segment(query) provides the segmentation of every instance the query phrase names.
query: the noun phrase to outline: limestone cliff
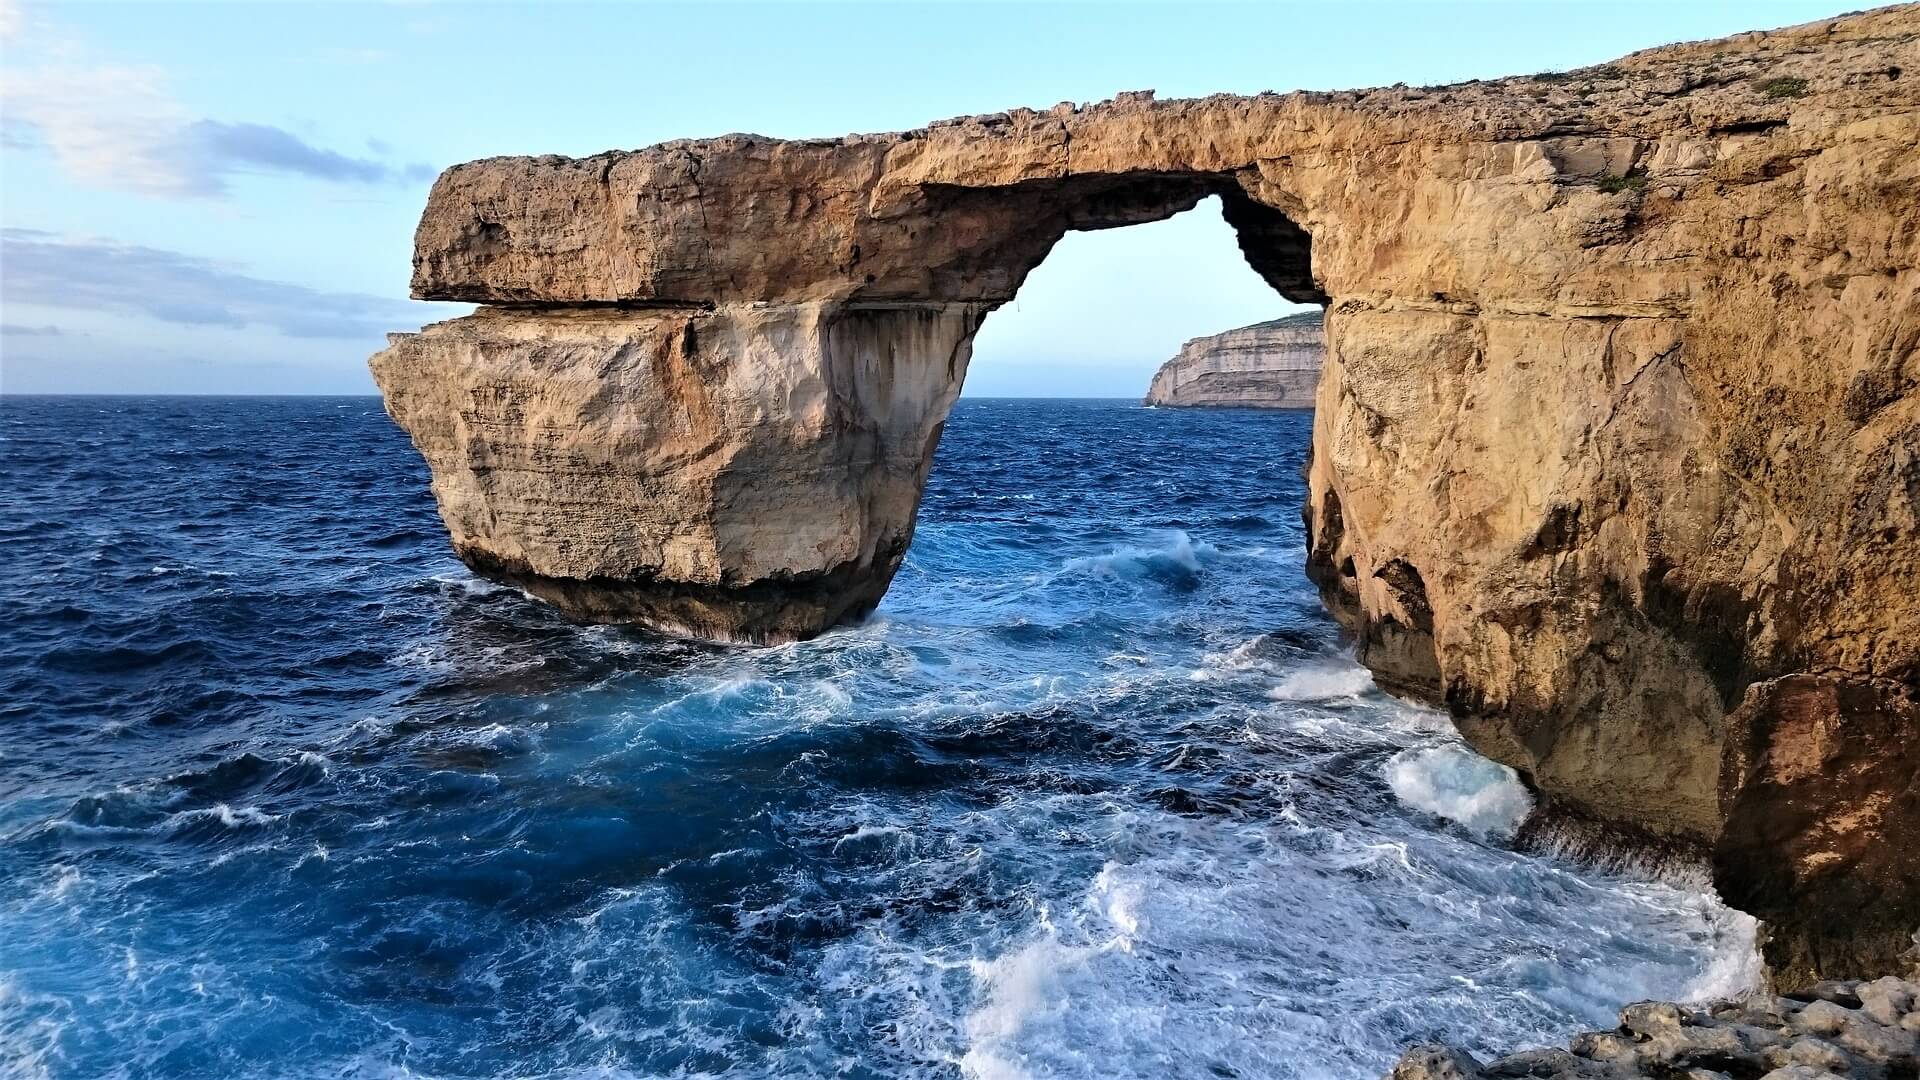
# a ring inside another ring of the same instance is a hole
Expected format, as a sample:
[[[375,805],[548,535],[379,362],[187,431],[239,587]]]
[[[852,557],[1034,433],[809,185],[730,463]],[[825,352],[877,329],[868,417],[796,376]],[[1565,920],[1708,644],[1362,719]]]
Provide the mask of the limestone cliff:
[[[1312,312],[1264,322],[1186,341],[1177,355],[1156,371],[1144,401],[1148,405],[1172,407],[1235,407],[1297,409],[1312,408],[1323,355],[1322,312]]]
[[[1290,301],[1326,305],[1326,358],[1316,401],[1307,569],[1385,686],[1447,705],[1474,746],[1524,771],[1549,811],[1709,851],[1725,896],[1771,923],[1767,954],[1785,980],[1886,970],[1920,924],[1914,746],[1920,648],[1920,9],[1904,5],[1768,33],[1655,49],[1580,71],[1448,86],[1154,102],[1150,94],[955,120],[899,134],[795,142],[736,135],[582,158],[498,158],[452,167],[437,180],[416,237],[414,295],[499,306],[395,340],[372,364],[392,413],[428,458],[443,516],[464,559],[587,618],[630,619],[701,635],[776,641],[815,633],[877,601],[909,543],[920,486],[979,324],[1067,232],[1158,220],[1218,195],[1250,266]]]
[[[973,304],[851,309],[825,302],[628,312],[606,306],[543,310],[491,308],[393,339],[373,363],[391,415],[410,432],[431,468],[433,488],[456,551],[476,571],[514,584],[582,618],[643,623],[665,631],[706,638],[781,641],[808,636],[876,605],[906,550],[939,429],[958,392],[971,337],[986,309]]]

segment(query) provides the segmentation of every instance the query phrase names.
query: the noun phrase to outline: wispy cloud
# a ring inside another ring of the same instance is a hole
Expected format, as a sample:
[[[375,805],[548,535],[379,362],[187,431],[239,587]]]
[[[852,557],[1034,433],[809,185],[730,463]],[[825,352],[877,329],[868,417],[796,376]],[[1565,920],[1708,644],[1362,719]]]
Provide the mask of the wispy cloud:
[[[65,332],[59,327],[51,325],[28,325],[4,323],[0,323],[0,336],[7,337],[42,337],[63,336]]]
[[[93,240],[74,240],[33,229],[0,228],[0,262],[7,270],[0,278],[0,305],[17,304],[140,315],[176,325],[206,327],[264,327],[293,338],[376,340],[387,330],[419,324],[421,308],[411,302],[366,294],[329,292],[252,276],[226,265],[172,251]]]
[[[164,197],[206,198],[227,195],[232,177],[249,174],[280,174],[338,183],[378,184],[412,182],[432,176],[427,165],[392,163],[385,156],[359,157],[316,146],[284,128],[260,123],[226,121],[193,115],[174,97],[165,71],[154,66],[94,62],[86,58],[83,44],[61,38],[41,21],[29,18],[14,0],[0,0],[0,34],[6,38],[10,55],[0,86],[8,107],[0,118],[0,144],[10,148],[43,147],[51,151],[66,173],[82,183]]]
[[[312,146],[288,132],[268,125],[199,120],[188,127],[184,142],[205,160],[222,162],[236,169],[250,166],[298,174],[322,180],[377,183],[431,179],[435,170],[423,164],[397,166],[366,158],[357,158]]]

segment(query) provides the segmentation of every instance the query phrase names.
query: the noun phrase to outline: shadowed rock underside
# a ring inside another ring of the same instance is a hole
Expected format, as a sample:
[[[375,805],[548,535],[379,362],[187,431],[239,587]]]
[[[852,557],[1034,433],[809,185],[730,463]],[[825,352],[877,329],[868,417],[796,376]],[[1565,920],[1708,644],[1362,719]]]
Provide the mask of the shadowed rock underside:
[[[492,305],[395,341],[372,362],[390,410],[428,460],[442,513],[462,558],[586,618],[635,620],[679,633],[769,641],[808,636],[874,605],[900,562],[940,427],[964,376],[973,333],[1065,232],[1159,220],[1217,194],[1249,264],[1288,300],[1325,305],[1326,359],[1316,401],[1307,570],[1384,687],[1447,705],[1476,748],[1523,771],[1549,814],[1615,825],[1710,856],[1722,891],[1769,922],[1766,955],[1783,982],[1887,971],[1920,919],[1920,885],[1904,838],[1920,834],[1912,753],[1920,657],[1920,10],[1910,6],[1639,54],[1580,71],[1452,86],[1153,102],[1148,95],[950,121],[912,132],[801,142],[737,135],[583,158],[496,158],[451,168],[436,183],[416,239],[415,295]],[[1875,895],[1868,919],[1827,906]]]

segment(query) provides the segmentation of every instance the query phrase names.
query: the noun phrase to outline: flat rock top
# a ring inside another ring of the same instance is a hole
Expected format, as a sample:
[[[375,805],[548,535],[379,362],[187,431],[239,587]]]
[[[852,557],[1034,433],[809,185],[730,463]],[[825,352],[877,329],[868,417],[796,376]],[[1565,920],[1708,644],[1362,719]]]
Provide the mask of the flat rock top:
[[[1212,337],[1249,332],[1317,330],[1324,325],[1324,311],[1309,311],[1264,321],[1222,332],[1216,335],[1209,335],[1194,340],[1204,340],[1208,337]]]
[[[1583,130],[1646,135],[1786,118],[1797,93],[1767,86],[1768,80],[1882,74],[1882,80],[1847,78],[1821,88],[1823,108],[1876,110],[1891,102],[1915,104],[1920,89],[1890,77],[1876,60],[1920,38],[1920,3],[1907,3],[1782,28],[1648,48],[1597,66],[1423,87],[1407,86],[1159,99],[1150,91],[1121,92],[1109,100],[1083,105],[1065,101],[1046,109],[1023,108],[933,121],[924,127],[897,132],[857,133],[835,138],[785,139],[750,133],[672,140],[641,149],[608,151],[580,159],[557,155],[492,157],[454,166],[448,172],[526,161],[549,167],[598,166],[640,156],[669,157],[677,153],[728,154],[763,160],[780,153],[840,153],[856,158],[964,137],[1006,140],[1110,126],[1156,125],[1163,120],[1214,117],[1253,119],[1279,112],[1337,111],[1421,126],[1443,125],[1462,135],[1497,138],[1531,138]]]
[[[799,141],[735,134],[586,157],[497,157],[451,167],[436,182],[417,233],[413,293],[418,298],[504,303],[698,304],[822,299],[1004,301],[1061,232],[1162,218],[1210,195],[1245,190],[1308,227],[1323,198],[1310,180],[1288,180],[1289,173],[1380,169],[1410,146],[1589,138],[1651,138],[1796,128],[1831,129],[1866,116],[1920,105],[1920,6],[1904,5],[1773,31],[1657,48],[1582,70],[1440,86],[1155,100],[1145,91],[1091,106],[1062,105],[953,119],[906,132]]]

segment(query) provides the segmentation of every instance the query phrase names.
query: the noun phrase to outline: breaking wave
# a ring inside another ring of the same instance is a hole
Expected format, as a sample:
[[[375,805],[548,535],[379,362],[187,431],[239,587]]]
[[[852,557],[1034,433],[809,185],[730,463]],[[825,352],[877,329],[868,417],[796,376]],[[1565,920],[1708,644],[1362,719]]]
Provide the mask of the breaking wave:
[[[1386,778],[1395,795],[1409,805],[1492,837],[1511,840],[1532,809],[1532,797],[1512,769],[1488,760],[1461,746],[1441,746],[1404,750],[1386,762]]]
[[[1469,753],[1441,714],[1388,699],[1353,662],[1301,573],[1300,470],[1311,419],[1296,414],[1146,410],[1113,403],[961,402],[948,426],[908,560],[876,615],[805,644],[753,650],[680,644],[627,628],[581,626],[452,562],[416,455],[372,400],[17,399],[4,409],[18,528],[0,529],[0,590],[12,621],[0,659],[0,1071],[32,1076],[1377,1077],[1405,1043],[1441,1038],[1483,1054],[1562,1040],[1636,998],[1725,995],[1754,981],[1753,925],[1685,879],[1605,872],[1508,842],[1527,797],[1510,773]]]
[[[1064,565],[1068,571],[1111,577],[1156,579],[1190,587],[1203,571],[1203,559],[1218,555],[1218,549],[1207,543],[1196,544],[1185,531],[1174,530],[1161,537],[1159,543],[1148,546],[1121,546],[1100,555],[1071,558]]]

